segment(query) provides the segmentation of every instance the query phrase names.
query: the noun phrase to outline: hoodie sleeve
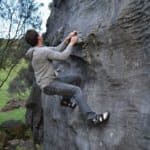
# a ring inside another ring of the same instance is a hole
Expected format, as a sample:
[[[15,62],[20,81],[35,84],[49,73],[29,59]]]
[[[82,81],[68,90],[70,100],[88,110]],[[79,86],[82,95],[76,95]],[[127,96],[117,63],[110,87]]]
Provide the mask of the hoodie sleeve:
[[[33,54],[34,50],[34,48],[30,48],[26,53],[25,56],[27,59],[32,59]]]
[[[67,46],[69,44],[64,41],[62,42],[57,46],[52,48],[56,51],[63,51]]]
[[[50,48],[47,52],[47,55],[48,59],[55,60],[64,60],[68,58],[72,52],[73,48],[73,46],[69,44],[63,52],[55,51],[51,49]]]

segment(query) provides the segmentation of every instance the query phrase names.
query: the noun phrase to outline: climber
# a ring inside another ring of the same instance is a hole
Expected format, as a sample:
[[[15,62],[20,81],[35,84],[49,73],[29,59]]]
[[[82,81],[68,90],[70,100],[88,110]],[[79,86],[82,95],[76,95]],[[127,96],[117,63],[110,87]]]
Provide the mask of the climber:
[[[101,114],[97,114],[93,111],[91,109],[86,102],[85,96],[79,86],[68,83],[63,82],[58,79],[56,74],[55,73],[52,61],[55,60],[65,60],[69,57],[73,50],[73,46],[77,43],[78,39],[78,36],[76,31],[71,32],[64,40],[61,44],[55,47],[44,46],[43,43],[43,39],[41,35],[39,33],[32,29],[31,29],[27,31],[25,35],[25,39],[32,47],[27,51],[26,56],[31,58],[32,60],[32,65],[37,83],[41,89],[45,94],[52,95],[68,96],[74,98],[79,107],[86,118],[88,122],[92,123],[93,124],[98,125],[108,120],[109,116],[109,112],[105,112]],[[70,100],[70,104],[74,109],[74,104],[73,107],[71,101]]]

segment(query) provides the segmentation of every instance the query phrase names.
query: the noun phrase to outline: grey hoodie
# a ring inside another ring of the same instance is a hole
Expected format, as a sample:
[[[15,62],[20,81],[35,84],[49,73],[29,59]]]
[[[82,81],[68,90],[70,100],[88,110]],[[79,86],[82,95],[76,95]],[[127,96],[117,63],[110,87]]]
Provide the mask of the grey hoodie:
[[[41,89],[46,86],[56,78],[55,72],[53,67],[52,60],[63,60],[67,59],[70,54],[71,54],[72,50],[72,47],[69,43],[68,47],[67,44],[64,42],[61,43],[61,44],[56,47],[50,47],[46,46],[40,47],[33,47],[28,50],[26,54],[27,57],[31,59],[32,59],[32,67],[33,67],[36,80],[37,84],[39,85]],[[62,51],[63,50],[65,51]]]

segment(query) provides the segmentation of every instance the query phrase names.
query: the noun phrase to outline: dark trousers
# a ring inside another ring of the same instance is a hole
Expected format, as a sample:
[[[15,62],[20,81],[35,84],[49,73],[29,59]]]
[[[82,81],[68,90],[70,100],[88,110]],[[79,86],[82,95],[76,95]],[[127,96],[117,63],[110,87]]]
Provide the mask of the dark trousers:
[[[87,119],[91,119],[91,118],[95,117],[96,113],[92,111],[88,104],[87,105],[85,94],[84,96],[83,92],[79,86],[76,85],[79,85],[81,81],[80,77],[74,75],[70,75],[68,76],[62,76],[56,79],[47,86],[43,88],[43,92],[46,94],[51,95],[61,95],[59,96],[74,98],[76,101],[81,111],[85,116]]]

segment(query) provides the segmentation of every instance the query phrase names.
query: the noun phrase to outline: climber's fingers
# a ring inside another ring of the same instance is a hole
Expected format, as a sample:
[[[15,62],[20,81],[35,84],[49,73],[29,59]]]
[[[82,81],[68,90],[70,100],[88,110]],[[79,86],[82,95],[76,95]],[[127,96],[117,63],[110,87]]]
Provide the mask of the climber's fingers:
[[[69,34],[70,38],[76,35],[77,35],[77,31],[73,31]]]

